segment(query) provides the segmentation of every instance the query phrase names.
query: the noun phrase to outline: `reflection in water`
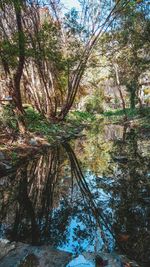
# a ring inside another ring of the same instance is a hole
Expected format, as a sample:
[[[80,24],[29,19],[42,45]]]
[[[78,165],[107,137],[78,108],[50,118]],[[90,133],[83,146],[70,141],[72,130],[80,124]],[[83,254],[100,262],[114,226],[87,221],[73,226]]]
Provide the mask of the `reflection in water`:
[[[18,169],[15,177],[8,176],[7,180],[7,184],[4,184],[4,189],[2,190],[1,213],[1,221],[5,220],[5,224],[1,225],[6,229],[5,233],[8,239],[18,241],[30,242],[34,244],[36,243],[49,242],[57,246],[61,242],[66,238],[66,232],[65,230],[68,224],[68,217],[70,206],[68,202],[67,204],[68,199],[63,197],[66,193],[66,186],[63,182],[63,178],[59,179],[59,175],[63,175],[64,170],[63,165],[59,158],[60,154],[60,148],[56,147],[49,151],[47,155],[43,155],[37,160],[31,162]]]
[[[144,262],[148,262],[150,253],[150,210],[149,206],[150,202],[150,156],[147,149],[148,141],[140,140],[134,130],[111,128],[101,124],[93,129],[88,131],[86,140],[76,140],[71,147],[68,143],[64,143],[48,150],[47,153],[32,161],[24,163],[24,166],[17,169],[16,173],[2,179],[0,192],[1,236],[12,240],[35,244],[47,244],[76,253],[86,250],[92,251],[100,249],[110,251],[117,249],[138,261],[144,266]]]
[[[133,256],[143,262],[148,260],[150,256],[150,182],[149,178],[150,166],[150,156],[149,152],[146,156],[143,156],[138,146],[137,137],[135,131],[132,129],[128,135],[127,133],[126,142],[123,143],[119,141],[115,144],[113,155],[117,155],[121,154],[126,158],[126,162],[120,162],[117,167],[115,176],[118,181],[114,184],[113,191],[113,196],[117,195],[119,201],[115,203],[115,216],[117,220],[114,224],[114,230],[117,234],[120,231],[129,235],[129,239],[124,244],[127,254],[131,257]]]

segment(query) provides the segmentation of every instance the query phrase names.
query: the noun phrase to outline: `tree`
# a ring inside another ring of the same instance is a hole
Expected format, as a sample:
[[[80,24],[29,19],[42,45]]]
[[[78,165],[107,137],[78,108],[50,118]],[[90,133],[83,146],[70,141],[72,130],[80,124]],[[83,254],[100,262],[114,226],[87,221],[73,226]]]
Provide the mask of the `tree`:
[[[36,73],[39,77],[39,81],[42,82],[42,93],[43,99],[39,101],[38,106],[46,107],[44,112],[51,121],[55,122],[63,120],[68,113],[74,102],[77,94],[82,77],[87,67],[87,63],[91,55],[92,50],[99,38],[107,29],[117,15],[116,10],[124,8],[129,2],[117,1],[117,3],[110,7],[110,10],[102,0],[101,4],[97,1],[89,2],[88,5],[81,1],[82,9],[82,16],[79,16],[77,12],[73,9],[66,17],[64,24],[58,13],[58,7],[54,3],[50,2],[52,12],[50,15],[50,19],[52,25],[56,25],[56,30],[58,34],[56,38],[56,44],[57,48],[55,51],[55,57],[50,57],[52,48],[48,41],[50,36],[48,32],[48,29],[51,23],[47,21],[42,25],[39,24],[40,10],[37,6],[34,5],[34,9],[30,7],[30,13],[32,20],[32,27],[26,26],[31,46],[33,52],[31,58],[36,68]],[[49,26],[45,28],[45,23]]]
[[[148,32],[149,24],[149,17],[147,14],[146,1],[141,1],[136,7],[134,3],[132,5],[128,5],[124,10],[120,12],[120,15],[117,26],[105,38],[107,54],[109,59],[110,59],[112,70],[114,73],[119,90],[120,84],[125,85],[129,93],[130,97],[130,106],[133,110],[138,99],[141,106],[141,102],[139,96],[139,91],[140,87],[139,80],[140,76],[148,69],[149,59],[149,52],[150,52],[148,48],[149,44]],[[120,91],[120,96],[122,100],[123,109],[125,110],[125,102],[122,96],[122,94]]]
[[[91,5],[94,12],[86,11],[88,10],[85,1],[83,1],[83,10],[82,8],[83,16],[83,21],[85,26],[87,22],[86,20],[87,19],[87,13],[90,12],[90,21],[88,24],[88,30],[86,32],[84,27],[84,35],[83,35],[85,38],[85,32],[88,33],[86,37],[87,37],[85,42],[83,46],[83,51],[80,59],[76,66],[77,66],[72,76],[70,73],[71,79],[69,77],[68,91],[66,101],[61,111],[58,115],[58,119],[62,119],[66,116],[72,105],[76,96],[79,85],[84,73],[86,69],[87,63],[91,55],[93,49],[95,45],[99,39],[104,33],[115,19],[116,18],[117,10],[119,10],[125,7],[129,2],[129,1],[123,2],[125,1],[117,1],[117,2],[113,7],[110,12],[105,12],[109,10],[108,5],[106,10],[103,6],[104,2],[102,1],[99,6],[97,1],[94,2],[94,6],[90,3],[89,7],[91,7]]]
[[[24,111],[22,106],[22,102],[20,86],[25,60],[25,43],[23,27],[22,22],[22,11],[25,7],[25,3],[23,0],[19,0],[15,1],[16,0],[4,1],[2,0],[0,4],[1,14],[0,24],[2,41],[1,46],[0,54],[6,77],[9,76],[9,85],[10,93],[13,99],[13,102],[15,106],[14,111],[17,119],[19,131],[23,134],[25,131],[25,124],[23,118]],[[12,16],[9,20],[9,15],[12,8]],[[12,62],[8,57],[12,57]],[[12,55],[13,51],[16,54]]]
[[[8,1],[3,0],[1,4],[3,15],[1,19],[1,25],[3,40],[2,53],[2,62],[5,61],[4,68],[9,74],[11,82],[12,94],[18,115],[22,115],[23,111],[21,97],[21,89],[28,96],[38,110],[51,121],[55,122],[63,120],[68,113],[74,102],[78,91],[81,80],[87,67],[87,63],[97,42],[105,33],[109,31],[111,25],[123,9],[129,4],[136,1],[126,1],[122,0],[114,1],[90,1],[86,3],[80,0],[83,14],[79,16],[75,10],[70,13],[64,21],[61,17],[59,1],[44,1],[39,3],[38,1],[8,0]],[[9,9],[13,7],[13,15],[9,20]],[[7,58],[11,55],[12,62],[6,64],[6,56]],[[15,52],[14,55],[11,54],[12,48]],[[10,32],[7,34],[8,28]]]

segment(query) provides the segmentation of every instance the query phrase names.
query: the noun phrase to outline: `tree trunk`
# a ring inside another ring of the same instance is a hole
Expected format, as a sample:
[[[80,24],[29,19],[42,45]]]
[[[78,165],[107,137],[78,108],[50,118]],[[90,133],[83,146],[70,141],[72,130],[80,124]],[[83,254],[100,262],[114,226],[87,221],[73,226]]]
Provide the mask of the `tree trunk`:
[[[14,112],[17,118],[19,132],[22,133],[26,132],[25,131],[25,124],[23,116],[24,115],[24,111],[22,105],[22,101],[20,87],[21,79],[23,72],[24,65],[25,59],[25,45],[24,34],[22,26],[21,10],[22,0],[15,0],[14,3],[15,12],[17,25],[18,35],[18,41],[19,59],[17,69],[15,75],[14,73],[13,82],[13,92],[12,97],[15,105]]]
[[[122,108],[124,112],[125,118],[127,119],[126,107],[125,102],[121,88],[120,83],[119,75],[118,70],[118,65],[116,64],[114,64],[114,68],[116,77],[117,88],[121,99],[122,104]]]
[[[135,90],[131,90],[130,95],[130,107],[131,109],[135,109],[135,99],[136,97]]]
[[[138,103],[139,101],[139,106],[141,110],[143,109],[143,105],[142,100],[140,94],[140,89],[138,89],[137,95]]]
[[[135,109],[136,102],[136,98],[137,86],[135,80],[131,81],[127,84],[126,85],[128,91],[130,96],[130,109],[133,109],[131,110]]]

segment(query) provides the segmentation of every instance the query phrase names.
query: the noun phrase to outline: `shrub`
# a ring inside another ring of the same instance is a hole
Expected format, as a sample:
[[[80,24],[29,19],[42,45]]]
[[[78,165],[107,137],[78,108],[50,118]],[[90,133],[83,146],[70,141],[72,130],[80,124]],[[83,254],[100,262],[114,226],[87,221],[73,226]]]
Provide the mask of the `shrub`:
[[[103,101],[102,93],[100,92],[95,92],[93,95],[88,98],[86,103],[85,104],[85,111],[89,112],[90,113],[103,113],[104,109],[103,111],[102,99]]]
[[[17,128],[17,121],[15,117],[13,112],[13,108],[12,104],[10,104],[3,106],[3,108],[1,110],[0,115],[0,119],[1,123],[4,127],[8,127],[14,130],[18,129]]]

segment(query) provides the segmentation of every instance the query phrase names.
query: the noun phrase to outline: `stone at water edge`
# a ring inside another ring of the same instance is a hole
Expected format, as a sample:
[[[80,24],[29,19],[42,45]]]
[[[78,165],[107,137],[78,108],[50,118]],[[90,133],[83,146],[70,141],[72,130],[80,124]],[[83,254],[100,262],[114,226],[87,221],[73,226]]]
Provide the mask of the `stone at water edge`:
[[[76,258],[71,261],[67,266],[68,267],[78,267],[76,266],[85,267],[99,267],[97,266],[104,267],[123,267],[122,263],[119,257],[118,256],[114,257],[109,254],[103,253],[96,254],[94,253],[86,252],[82,254],[84,255],[80,255]],[[98,261],[96,264],[96,258],[97,256],[101,258],[101,262],[99,265]]]
[[[70,260],[71,262],[72,254],[64,251],[60,251],[49,246],[33,246],[26,244],[13,242],[13,244],[6,240],[1,240],[0,243],[1,259],[0,263],[0,267],[25,267],[29,266],[36,267],[66,267],[66,266]]]
[[[101,253],[88,252],[84,252],[83,254],[85,258],[86,259],[94,262],[95,264],[95,261],[96,257],[100,257],[103,261],[103,266],[106,267],[104,266],[109,267],[122,267],[122,263],[120,257],[118,255],[114,255],[107,253],[103,253],[99,252]]]
[[[4,256],[8,254],[8,252],[14,249],[15,249],[15,244],[14,243],[10,243],[7,239],[0,239],[0,259],[4,257]]]
[[[4,153],[3,154],[0,150],[0,160],[5,160],[5,156]]]
[[[140,267],[135,261],[131,260],[130,260],[124,255],[115,254],[107,253],[102,253],[84,252],[83,254],[85,258],[86,259],[91,261],[95,259],[97,255],[101,257],[103,260],[105,264],[104,266],[109,267],[124,267],[126,263],[130,265],[130,267]],[[107,266],[106,264],[107,262]]]

